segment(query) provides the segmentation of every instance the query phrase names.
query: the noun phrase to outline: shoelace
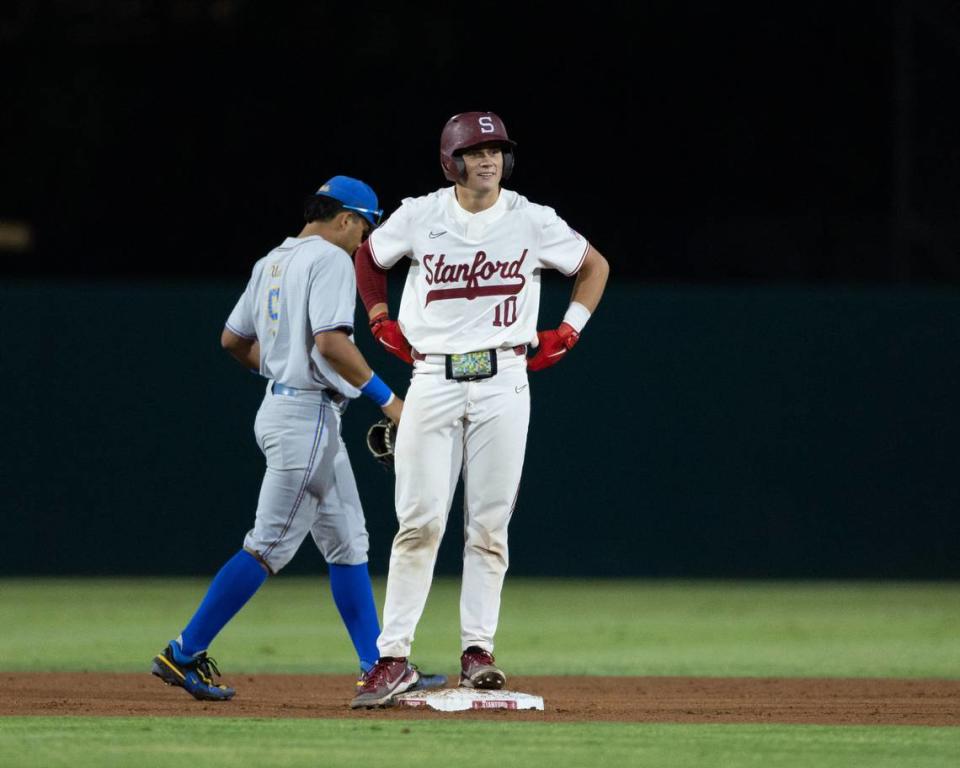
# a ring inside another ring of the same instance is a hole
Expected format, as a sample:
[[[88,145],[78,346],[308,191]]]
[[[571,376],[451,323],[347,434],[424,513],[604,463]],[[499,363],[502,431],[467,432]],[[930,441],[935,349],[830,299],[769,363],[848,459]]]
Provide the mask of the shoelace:
[[[197,669],[208,684],[213,682],[213,674],[220,678],[221,673],[214,659],[203,652],[196,660]]]
[[[478,649],[474,651],[466,651],[463,655],[467,657],[467,659],[479,664],[489,665],[495,662],[493,655],[484,649]]]
[[[375,689],[381,684],[388,675],[390,665],[394,664],[397,660],[392,661],[378,661],[372,669],[367,674],[367,676],[362,685],[365,688],[369,687]],[[407,662],[402,662],[406,666]]]

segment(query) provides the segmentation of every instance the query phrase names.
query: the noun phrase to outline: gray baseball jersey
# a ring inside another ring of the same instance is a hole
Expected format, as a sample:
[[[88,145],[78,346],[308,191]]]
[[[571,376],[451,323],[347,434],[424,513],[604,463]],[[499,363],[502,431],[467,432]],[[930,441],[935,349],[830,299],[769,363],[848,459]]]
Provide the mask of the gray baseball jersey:
[[[347,401],[360,393],[332,369],[316,348],[314,334],[339,328],[352,332],[355,304],[355,275],[349,254],[318,236],[288,239],[255,264],[249,283],[227,320],[226,327],[239,336],[260,340],[260,373],[270,380],[255,422],[255,435],[268,464],[261,488],[254,526],[245,537],[244,548],[258,556],[275,574],[289,562],[309,532],[327,562],[346,566],[367,562],[368,538],[356,483],[340,433],[341,417]]]
[[[313,341],[313,335],[339,327],[352,333],[355,311],[356,279],[351,258],[345,251],[318,236],[289,238],[256,263],[248,285],[226,322],[226,327],[241,337],[258,339],[260,343],[260,374],[290,387],[309,390],[334,389],[351,399],[359,396],[359,391],[336,373],[319,353]]]

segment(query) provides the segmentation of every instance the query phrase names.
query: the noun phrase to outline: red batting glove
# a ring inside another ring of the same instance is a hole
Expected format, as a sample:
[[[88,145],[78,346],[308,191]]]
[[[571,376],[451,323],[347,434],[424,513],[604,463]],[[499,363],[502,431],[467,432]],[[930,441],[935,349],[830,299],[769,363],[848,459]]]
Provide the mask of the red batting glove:
[[[542,331],[538,332],[539,348],[536,354],[528,360],[528,370],[537,371],[550,367],[560,361],[579,339],[579,334],[570,324],[563,322],[556,330]]]
[[[413,359],[411,355],[412,348],[402,332],[397,321],[388,319],[390,318],[385,312],[378,315],[370,321],[370,327],[374,336],[388,351],[408,364],[413,364]]]

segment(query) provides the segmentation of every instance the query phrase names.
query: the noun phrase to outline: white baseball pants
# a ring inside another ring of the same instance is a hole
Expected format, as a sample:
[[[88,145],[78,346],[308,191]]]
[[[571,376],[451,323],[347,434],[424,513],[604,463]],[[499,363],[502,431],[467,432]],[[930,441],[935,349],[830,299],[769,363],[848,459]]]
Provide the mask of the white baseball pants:
[[[507,527],[515,504],[521,478],[530,409],[530,400],[525,357],[507,349],[498,354],[498,373],[491,378],[468,383],[445,379],[444,357],[436,354],[416,362],[398,433],[395,458],[396,480],[395,499],[399,528],[392,547],[379,648],[381,656],[409,656],[417,624],[423,611],[432,581],[434,565],[461,469],[464,479],[464,553],[460,607],[462,648],[477,646],[492,651],[499,614],[502,585],[508,565]]]

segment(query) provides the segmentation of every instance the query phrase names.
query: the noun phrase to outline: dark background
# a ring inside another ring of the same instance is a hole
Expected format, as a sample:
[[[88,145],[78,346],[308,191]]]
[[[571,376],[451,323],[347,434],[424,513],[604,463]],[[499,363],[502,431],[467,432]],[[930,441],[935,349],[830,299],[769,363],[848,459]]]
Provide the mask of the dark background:
[[[478,108],[499,112],[520,149],[511,188],[554,208],[609,258],[611,286],[574,356],[530,381],[535,394],[527,464],[512,533],[514,573],[568,575],[960,577],[959,469],[960,189],[960,2],[608,3],[559,13],[552,3],[503,5],[294,2],[20,2],[0,8],[0,373],[4,382],[0,471],[5,573],[207,573],[237,548],[252,517],[262,464],[251,434],[261,387],[218,348],[219,331],[255,260],[300,226],[301,199],[331,175],[345,173],[370,181],[386,209],[443,185],[438,156],[439,131],[450,114]],[[366,401],[351,407],[344,428],[370,521],[372,568],[384,573],[393,530],[390,480],[363,455],[362,435],[378,412]],[[380,372],[402,392],[406,370],[376,349],[358,317],[357,342]],[[548,276],[540,327],[557,324],[569,296],[569,282]],[[455,510],[438,569],[456,573],[459,547]],[[293,571],[320,567],[314,551],[294,560]],[[399,268],[389,278],[395,306],[403,275]]]
[[[23,276],[242,277],[251,259],[297,225],[301,197],[339,171],[371,180],[389,212],[404,198],[440,187],[438,136],[446,118],[458,111],[489,108],[501,114],[520,149],[514,186],[533,200],[550,204],[609,256],[620,279],[697,282],[725,280],[957,282],[960,63],[960,4],[953,0],[743,3],[605,2],[564,14],[550,4],[439,4],[219,1],[40,2],[5,2],[0,18],[3,177],[0,218],[25,221],[33,228],[33,249],[2,259],[3,273]]]

